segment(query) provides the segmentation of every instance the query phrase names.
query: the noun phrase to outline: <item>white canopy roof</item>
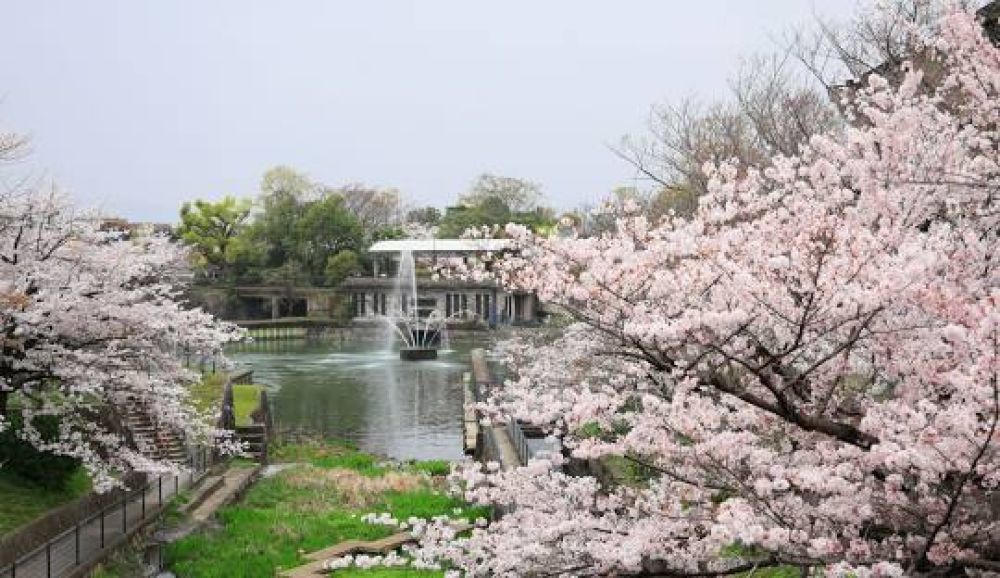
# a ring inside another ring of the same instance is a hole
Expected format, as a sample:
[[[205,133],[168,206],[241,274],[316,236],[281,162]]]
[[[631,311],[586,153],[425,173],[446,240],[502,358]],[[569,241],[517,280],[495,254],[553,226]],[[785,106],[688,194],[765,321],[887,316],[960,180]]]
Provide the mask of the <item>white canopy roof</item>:
[[[415,253],[470,253],[500,251],[510,247],[510,241],[506,239],[398,239],[380,241],[373,244],[368,251],[374,253],[401,253],[407,251]]]

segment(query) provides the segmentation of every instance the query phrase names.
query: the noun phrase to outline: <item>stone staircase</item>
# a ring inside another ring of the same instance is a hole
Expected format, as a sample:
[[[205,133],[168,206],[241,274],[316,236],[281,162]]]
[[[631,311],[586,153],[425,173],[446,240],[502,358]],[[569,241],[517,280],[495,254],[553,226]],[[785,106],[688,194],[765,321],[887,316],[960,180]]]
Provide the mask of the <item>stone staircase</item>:
[[[252,425],[238,426],[234,427],[237,438],[246,445],[246,451],[248,456],[261,463],[265,463],[267,458],[268,434],[266,424],[250,424]]]
[[[184,442],[178,433],[169,428],[163,427],[156,424],[147,410],[140,403],[132,403],[124,418],[124,424],[132,434],[138,450],[145,456],[151,459],[179,463],[185,462],[188,456]]]

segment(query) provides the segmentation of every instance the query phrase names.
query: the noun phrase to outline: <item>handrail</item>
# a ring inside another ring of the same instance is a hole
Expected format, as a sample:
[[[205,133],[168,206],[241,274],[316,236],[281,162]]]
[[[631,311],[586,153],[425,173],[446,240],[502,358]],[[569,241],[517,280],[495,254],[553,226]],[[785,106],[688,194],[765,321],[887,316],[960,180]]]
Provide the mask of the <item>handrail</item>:
[[[164,508],[168,501],[201,479],[210,464],[205,447],[201,448],[188,459],[190,468],[183,472],[158,477],[155,481],[148,481],[142,487],[121,492],[120,498],[75,522],[73,526],[48,539],[43,543],[15,558],[7,567],[0,567],[0,578],[16,578],[28,569],[28,576],[43,576],[50,578],[70,574],[81,569],[91,567],[110,552],[108,539],[118,540],[127,536],[142,527]],[[94,541],[95,535],[84,530],[92,525],[98,519],[98,530],[99,547],[91,543],[90,553],[85,553],[82,547],[84,538]],[[70,546],[72,540],[73,555],[71,560],[60,560],[52,554],[61,546],[64,550]],[[119,511],[121,524],[116,530],[106,528],[110,516],[116,524]],[[139,516],[130,520],[130,508],[139,508]],[[65,567],[59,568],[53,565],[60,562]]]

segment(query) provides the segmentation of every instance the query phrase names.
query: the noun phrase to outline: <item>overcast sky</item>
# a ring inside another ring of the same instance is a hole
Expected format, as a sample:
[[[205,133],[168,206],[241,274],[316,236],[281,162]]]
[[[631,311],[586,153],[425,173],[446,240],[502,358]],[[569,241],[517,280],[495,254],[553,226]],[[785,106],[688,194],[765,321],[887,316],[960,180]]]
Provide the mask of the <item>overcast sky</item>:
[[[854,0],[748,0],[380,1],[78,1],[3,0],[0,9],[0,126],[31,135],[33,156],[15,169],[52,178],[84,204],[136,220],[174,221],[182,200],[256,194],[262,172],[278,163],[292,166],[331,186],[352,182],[397,187],[412,204],[444,206],[485,171],[539,182],[549,203],[564,209],[597,199],[616,186],[633,183],[633,172],[606,149],[626,134],[641,131],[652,103],[689,97],[721,98],[742,54],[773,50],[781,36],[794,26],[809,23],[814,13],[851,12]]]

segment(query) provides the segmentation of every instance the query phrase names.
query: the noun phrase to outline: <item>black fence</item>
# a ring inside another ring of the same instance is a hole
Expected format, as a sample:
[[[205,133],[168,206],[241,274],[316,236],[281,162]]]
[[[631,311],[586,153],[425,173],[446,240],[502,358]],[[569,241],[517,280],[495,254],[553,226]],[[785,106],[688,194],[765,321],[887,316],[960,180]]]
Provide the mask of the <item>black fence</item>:
[[[171,499],[197,482],[210,464],[211,459],[206,451],[198,451],[190,462],[190,468],[179,474],[165,475],[146,483],[143,487],[127,491],[119,491],[120,498],[96,512],[78,521],[72,526],[31,551],[19,556],[12,564],[0,569],[0,578],[56,578],[78,574],[83,570],[93,566],[107,555],[111,549],[123,543],[131,534],[140,529],[157,516]]]

